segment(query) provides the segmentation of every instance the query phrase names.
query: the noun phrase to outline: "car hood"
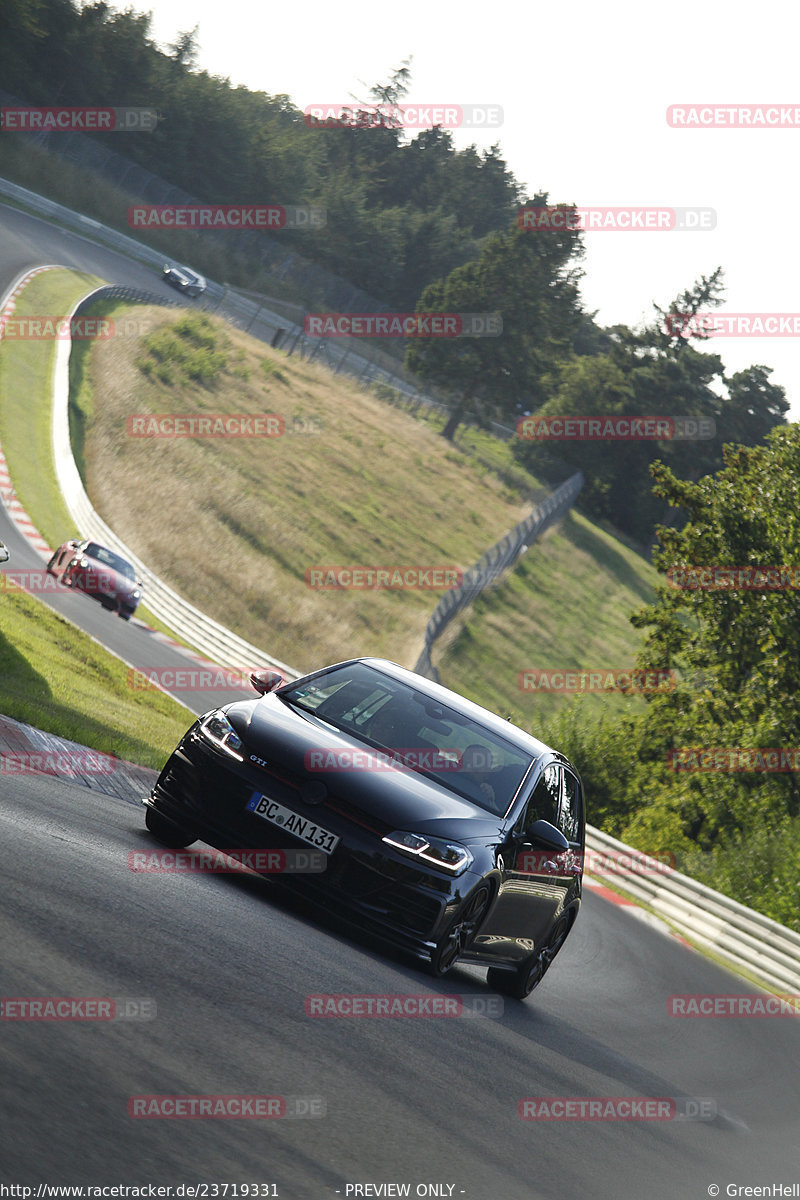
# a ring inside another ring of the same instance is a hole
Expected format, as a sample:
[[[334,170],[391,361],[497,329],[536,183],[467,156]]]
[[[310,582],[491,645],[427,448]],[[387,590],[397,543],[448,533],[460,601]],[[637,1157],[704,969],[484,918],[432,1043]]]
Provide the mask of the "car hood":
[[[245,743],[246,762],[252,754],[264,761],[265,782],[270,771],[300,783],[321,783],[326,791],[320,803],[354,809],[374,819],[369,823],[382,832],[405,829],[426,834],[473,841],[498,838],[504,820],[418,772],[386,765],[373,757],[375,750],[357,738],[334,730],[317,719],[296,710],[270,694],[260,700],[234,703],[226,708],[228,718]],[[366,757],[364,769],[326,768],[329,753],[355,752]],[[315,762],[308,757],[312,752],[321,752]]]

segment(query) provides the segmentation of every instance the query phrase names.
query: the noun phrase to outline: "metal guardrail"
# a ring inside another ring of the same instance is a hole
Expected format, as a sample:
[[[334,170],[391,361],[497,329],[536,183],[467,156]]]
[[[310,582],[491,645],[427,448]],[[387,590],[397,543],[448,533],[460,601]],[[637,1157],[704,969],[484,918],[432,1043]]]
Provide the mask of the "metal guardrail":
[[[592,875],[605,880],[642,903],[688,938],[737,969],[752,973],[774,991],[800,993],[800,934],[641,853],[593,827],[587,827],[587,868]]]
[[[414,669],[419,673],[438,680],[438,674],[431,660],[431,650],[434,642],[458,613],[476,599],[487,586],[493,582],[518,559],[541,534],[561,517],[574,502],[583,485],[584,475],[579,471],[564,483],[550,496],[538,505],[530,515],[516,526],[479,559],[464,575],[460,586],[447,592],[437,605],[426,627],[424,646]]]

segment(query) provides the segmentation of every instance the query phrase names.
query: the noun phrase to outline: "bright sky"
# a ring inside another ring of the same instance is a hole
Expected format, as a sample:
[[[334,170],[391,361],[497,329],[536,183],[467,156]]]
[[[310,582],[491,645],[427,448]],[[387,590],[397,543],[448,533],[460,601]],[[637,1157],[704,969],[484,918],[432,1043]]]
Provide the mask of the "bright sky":
[[[727,277],[726,313],[796,313],[800,324],[794,220],[800,221],[800,83],[797,66],[800,8],[793,0],[731,0],[714,4],[647,4],[647,0],[559,0],[558,4],[463,0],[458,5],[406,0],[401,3],[255,3],[251,0],[131,0],[134,8],[153,11],[152,35],[162,46],[199,23],[200,67],[253,89],[287,94],[297,106],[366,97],[371,84],[384,81],[411,55],[413,84],[405,103],[496,104],[503,107],[503,125],[492,131],[458,130],[456,144],[486,147],[498,140],[510,169],[529,191],[546,190],[552,201],[594,206],[702,207],[716,210],[716,228],[706,231],[587,231],[583,295],[601,323],[635,323],[721,264]],[[714,338],[729,373],[756,362],[774,368],[773,380],[786,388],[794,419],[800,419],[800,336]],[[666,124],[669,105],[746,105],[791,105],[797,127],[681,129]],[[275,202],[303,202],[299,197],[264,197]]]

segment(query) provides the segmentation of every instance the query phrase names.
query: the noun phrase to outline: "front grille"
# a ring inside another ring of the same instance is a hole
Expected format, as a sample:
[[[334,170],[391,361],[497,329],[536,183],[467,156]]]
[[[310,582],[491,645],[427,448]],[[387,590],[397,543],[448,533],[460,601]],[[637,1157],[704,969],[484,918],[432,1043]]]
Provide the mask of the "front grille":
[[[421,889],[387,876],[362,862],[356,857],[351,855],[337,864],[333,864],[325,883],[339,895],[364,907],[378,917],[390,923],[425,935],[435,924],[441,911],[442,903],[436,896],[425,894]]]

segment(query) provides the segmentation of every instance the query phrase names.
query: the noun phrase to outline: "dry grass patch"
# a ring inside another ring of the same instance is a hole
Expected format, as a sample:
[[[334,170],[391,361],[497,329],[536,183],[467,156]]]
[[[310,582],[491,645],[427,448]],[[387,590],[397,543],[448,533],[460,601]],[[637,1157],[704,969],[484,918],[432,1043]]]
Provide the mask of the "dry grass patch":
[[[442,592],[427,591],[317,591],[306,586],[305,570],[324,565],[452,565],[465,568],[530,510],[521,493],[489,472],[476,479],[472,464],[431,429],[324,368],[270,349],[220,321],[194,314],[194,335],[184,313],[137,307],[134,311],[142,337],[118,337],[93,347],[89,367],[93,405],[86,427],[85,459],[88,490],[100,514],[149,566],[197,606],[281,659],[301,668],[364,653],[384,655],[411,666],[417,658],[427,620]],[[128,436],[126,418],[144,413],[282,415],[287,433],[278,438],[147,439]],[[178,350],[169,352],[176,338],[205,342],[216,366],[203,379],[191,378]]]

